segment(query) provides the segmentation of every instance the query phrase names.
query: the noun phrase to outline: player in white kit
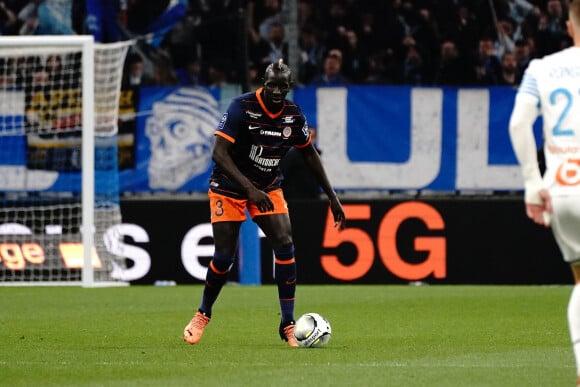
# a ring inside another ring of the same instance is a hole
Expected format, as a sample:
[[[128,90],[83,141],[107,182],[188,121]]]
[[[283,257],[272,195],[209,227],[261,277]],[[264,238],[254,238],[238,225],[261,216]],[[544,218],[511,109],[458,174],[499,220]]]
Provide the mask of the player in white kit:
[[[525,204],[527,216],[536,223],[551,228],[556,241],[566,262],[570,264],[575,282],[569,301],[567,317],[575,356],[578,378],[577,383],[580,387],[580,0],[574,0],[570,2],[567,26],[569,35],[573,38],[574,45],[556,53],[532,61],[526,70],[517,94],[509,125],[510,137],[523,174],[525,191]],[[540,114],[543,120],[543,132],[546,169],[542,177],[538,164],[536,142],[533,132],[533,125]]]

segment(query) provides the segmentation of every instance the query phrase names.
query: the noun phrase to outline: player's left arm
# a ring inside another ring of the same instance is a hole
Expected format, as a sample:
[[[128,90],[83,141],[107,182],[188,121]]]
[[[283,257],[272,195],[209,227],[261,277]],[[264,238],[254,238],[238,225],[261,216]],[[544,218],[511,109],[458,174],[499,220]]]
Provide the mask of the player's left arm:
[[[344,211],[340,201],[330,182],[323,166],[318,152],[312,143],[310,142],[305,146],[299,148],[305,162],[317,179],[320,185],[330,201],[330,207],[334,217],[335,225],[337,227],[341,230],[345,228],[346,224],[346,220]]]

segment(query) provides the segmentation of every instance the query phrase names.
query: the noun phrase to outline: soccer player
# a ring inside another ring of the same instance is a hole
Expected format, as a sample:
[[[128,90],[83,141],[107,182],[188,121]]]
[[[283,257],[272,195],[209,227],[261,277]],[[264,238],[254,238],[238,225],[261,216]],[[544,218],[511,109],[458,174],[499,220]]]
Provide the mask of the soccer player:
[[[510,137],[523,174],[525,191],[525,206],[527,216],[536,223],[551,228],[564,260],[570,264],[575,283],[569,301],[567,315],[571,338],[577,366],[578,386],[580,386],[580,0],[574,0],[570,3],[567,24],[568,33],[572,37],[574,45],[559,52],[532,61],[526,70],[517,94],[509,125]],[[546,168],[543,177],[540,171],[537,156],[536,143],[532,127],[534,122],[541,113],[543,120],[544,149]]]
[[[291,147],[299,148],[307,164],[318,179],[322,188],[329,199],[336,227],[344,229],[346,220],[342,206],[324,170],[318,153],[313,146],[306,118],[299,107],[285,98],[295,82],[291,70],[281,59],[266,68],[262,87],[256,91],[244,94],[234,99],[218,125],[216,132],[216,139],[212,155],[215,165],[209,184],[209,195],[215,252],[208,269],[201,304],[194,316],[184,330],[184,340],[190,344],[195,344],[200,340],[212,314],[212,308],[226,280],[236,254],[240,227],[246,219],[246,208],[255,223],[262,229],[272,246],[275,254],[275,278],[277,283],[281,317],[279,328],[280,337],[294,347],[298,346],[294,336],[294,307],[296,284],[296,267],[291,226],[287,205],[282,192],[279,169],[280,161]]]

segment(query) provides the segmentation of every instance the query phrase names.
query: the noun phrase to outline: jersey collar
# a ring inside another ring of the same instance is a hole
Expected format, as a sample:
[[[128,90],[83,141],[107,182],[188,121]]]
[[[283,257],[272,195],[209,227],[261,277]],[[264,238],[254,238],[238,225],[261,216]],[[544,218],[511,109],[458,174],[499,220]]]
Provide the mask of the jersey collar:
[[[256,90],[256,96],[258,101],[260,105],[264,111],[269,117],[273,119],[279,117],[284,109],[283,108],[284,104],[282,107],[279,112],[274,113],[270,112],[266,106],[261,96],[261,94],[263,89],[261,86],[260,88]]]

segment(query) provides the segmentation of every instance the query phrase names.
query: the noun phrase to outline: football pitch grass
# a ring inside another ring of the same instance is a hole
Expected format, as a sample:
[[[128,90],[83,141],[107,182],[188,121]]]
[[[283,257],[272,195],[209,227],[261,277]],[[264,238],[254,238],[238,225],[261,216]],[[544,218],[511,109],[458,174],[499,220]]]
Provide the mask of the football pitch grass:
[[[213,318],[199,344],[191,346],[182,341],[182,331],[199,304],[202,289],[200,285],[168,287],[139,286],[87,289],[75,287],[0,287],[0,385],[11,386],[393,386],[575,386],[576,377],[566,318],[566,308],[572,286],[426,286],[300,285],[297,292],[296,315],[312,311],[320,313],[330,321],[333,331],[329,345],[319,349],[290,348],[278,337],[279,310],[275,286],[249,286],[227,284],[214,308]]]

